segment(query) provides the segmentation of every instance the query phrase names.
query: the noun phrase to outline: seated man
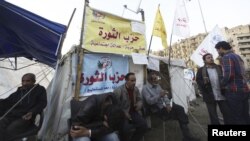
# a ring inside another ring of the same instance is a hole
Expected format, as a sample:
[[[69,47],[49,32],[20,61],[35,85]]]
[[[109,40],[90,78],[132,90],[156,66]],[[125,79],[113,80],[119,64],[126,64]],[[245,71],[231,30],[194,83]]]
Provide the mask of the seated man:
[[[92,140],[97,141],[119,141],[118,135],[117,135],[115,131],[119,131],[121,128],[123,124],[125,116],[121,108],[120,108],[114,104],[115,102],[113,97],[113,93],[106,93],[108,94],[94,95],[90,96],[85,100],[81,103],[81,107],[76,116],[73,115],[72,120],[72,126],[70,131],[70,135],[72,136],[74,141],[88,141]]]
[[[123,129],[122,135],[122,139],[125,141],[141,141],[144,135],[147,130],[147,125],[146,120],[142,117],[141,113],[142,107],[142,98],[138,88],[135,86],[136,80],[135,74],[133,73],[127,73],[125,77],[125,83],[114,90],[115,96],[118,103],[121,107],[125,113],[126,119]],[[130,136],[131,130],[132,130],[135,129],[135,131],[132,136]]]
[[[146,103],[146,105],[145,106],[149,108],[150,113],[154,113],[160,116],[160,118],[165,119],[163,120],[172,119],[178,120],[183,136],[183,141],[191,141],[198,140],[191,136],[190,131],[188,127],[188,121],[189,123],[188,117],[185,113],[184,108],[181,106],[174,103],[173,103],[171,107],[170,100],[167,95],[167,91],[162,90],[161,86],[158,83],[158,76],[157,72],[153,71],[152,70],[149,74],[148,78],[148,82],[147,84],[143,86],[142,93],[144,99]]]
[[[35,118],[38,113],[42,112],[42,110],[46,107],[47,103],[46,91],[44,87],[38,84],[35,84],[36,80],[35,75],[31,73],[28,73],[22,76],[22,86],[18,88],[16,92],[12,93],[9,97],[0,101],[0,109],[4,111],[1,116],[0,121],[0,141],[4,141],[8,140],[10,136],[16,135],[25,132],[30,125],[34,123]],[[8,111],[11,107],[12,108],[15,104],[17,104],[12,110]]]

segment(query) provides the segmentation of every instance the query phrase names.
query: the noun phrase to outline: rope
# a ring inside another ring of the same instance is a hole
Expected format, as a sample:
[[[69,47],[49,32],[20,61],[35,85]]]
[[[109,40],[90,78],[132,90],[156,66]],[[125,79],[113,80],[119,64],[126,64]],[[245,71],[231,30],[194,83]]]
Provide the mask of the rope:
[[[21,83],[18,84],[6,91],[0,94],[0,97],[7,94],[14,89],[21,85]],[[42,77],[43,71],[51,71],[49,69],[51,68],[47,67],[34,75],[38,76],[37,77],[38,79],[41,75]],[[40,73],[41,73],[41,74],[40,75]]]

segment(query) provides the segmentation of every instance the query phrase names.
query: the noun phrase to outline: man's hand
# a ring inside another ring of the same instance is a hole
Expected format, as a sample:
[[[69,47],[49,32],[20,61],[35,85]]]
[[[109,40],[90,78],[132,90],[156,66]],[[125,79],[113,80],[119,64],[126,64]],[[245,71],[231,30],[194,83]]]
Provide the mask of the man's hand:
[[[32,117],[32,112],[29,112],[21,117],[25,120],[30,120]]]
[[[103,121],[103,125],[108,128],[109,128],[109,126],[107,121]]]
[[[169,105],[168,105],[165,107],[168,113],[171,111],[172,107]]]
[[[131,115],[127,112],[125,112],[125,116],[128,120],[132,120]]]
[[[70,134],[73,138],[82,137],[89,137],[90,136],[89,129],[86,128],[82,126],[74,126],[74,130],[72,125],[70,132]]]
[[[134,107],[136,111],[140,111],[142,106],[138,103],[134,105]]]
[[[163,97],[170,94],[168,92],[167,90],[163,90],[160,92],[160,96]]]

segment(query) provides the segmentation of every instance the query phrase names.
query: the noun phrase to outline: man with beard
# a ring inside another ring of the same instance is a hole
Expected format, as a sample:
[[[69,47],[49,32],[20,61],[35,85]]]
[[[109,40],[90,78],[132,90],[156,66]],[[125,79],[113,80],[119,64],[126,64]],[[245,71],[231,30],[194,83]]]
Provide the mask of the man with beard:
[[[159,84],[159,79],[158,73],[154,71],[150,71],[149,74],[148,79],[148,83],[143,86],[142,93],[144,100],[145,107],[148,113],[151,114],[155,114],[164,120],[175,119],[173,120],[178,120],[183,136],[183,141],[199,141],[199,139],[195,138],[190,132],[190,130],[188,126],[189,121],[188,117],[185,112],[183,107],[173,102],[171,102],[171,96],[167,91],[163,90]]]
[[[224,122],[224,124],[229,124],[229,109],[224,96],[224,91],[221,89],[220,82],[223,76],[222,75],[222,71],[221,66],[218,65],[214,63],[213,55],[209,53],[205,53],[202,58],[204,62],[204,66],[199,68],[197,73],[196,76],[196,80],[200,90],[202,92],[204,103],[205,101],[206,105],[209,115],[211,125],[218,125],[220,124],[219,119],[217,112],[217,107],[218,105],[223,116]]]
[[[32,73],[28,73],[23,75],[22,80],[22,86],[18,88],[16,92],[12,93],[9,97],[0,101],[0,109],[1,113],[0,124],[0,141],[4,141],[8,140],[11,135],[16,135],[25,132],[30,125],[34,123],[35,118],[37,114],[42,112],[42,110],[46,107],[47,103],[47,100],[46,91],[44,87],[38,84],[35,84],[36,80],[36,76]]]

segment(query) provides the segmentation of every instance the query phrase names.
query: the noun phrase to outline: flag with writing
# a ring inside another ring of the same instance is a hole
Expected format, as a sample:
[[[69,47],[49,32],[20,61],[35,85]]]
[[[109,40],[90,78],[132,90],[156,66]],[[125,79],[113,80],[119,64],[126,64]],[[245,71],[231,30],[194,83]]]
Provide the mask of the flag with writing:
[[[202,56],[207,53],[211,53],[212,54],[214,59],[216,59],[218,57],[218,53],[216,49],[215,50],[215,45],[220,41],[225,41],[226,39],[224,35],[222,33],[217,24],[213,29],[206,37],[194,52],[191,56],[191,60],[195,62],[200,67],[204,65],[204,63],[202,59]]]
[[[185,38],[190,36],[190,32],[189,21],[188,15],[186,9],[185,3],[184,0],[178,0],[176,8],[175,15],[173,23],[173,35],[174,35],[178,36],[183,37]]]
[[[167,42],[166,37],[167,39],[166,31],[163,19],[161,15],[160,9],[159,6],[156,14],[156,15],[154,24],[153,29],[152,35],[155,36],[160,37],[162,41],[162,46],[163,44],[164,48],[167,48]]]

